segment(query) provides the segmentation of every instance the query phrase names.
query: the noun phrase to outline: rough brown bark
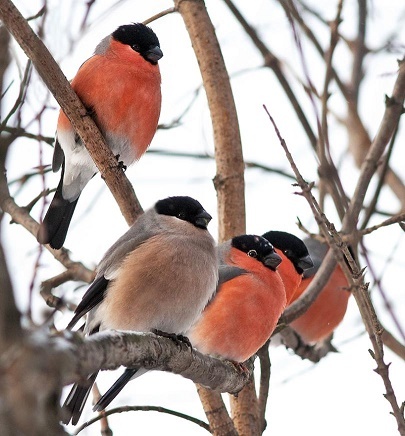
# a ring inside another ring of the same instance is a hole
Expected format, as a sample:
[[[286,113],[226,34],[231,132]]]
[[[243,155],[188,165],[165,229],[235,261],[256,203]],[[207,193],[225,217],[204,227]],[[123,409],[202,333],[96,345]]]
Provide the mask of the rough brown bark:
[[[197,385],[197,392],[210,425],[210,429],[211,433],[217,436],[238,436],[238,433],[224,405],[222,398],[218,393],[205,388],[201,385]]]
[[[236,110],[228,74],[224,62],[219,44],[215,34],[215,30],[208,14],[203,0],[175,0],[176,7],[182,16],[191,40],[199,65],[211,115],[214,136],[215,152],[217,171],[214,182],[218,197],[219,240],[223,241],[245,231],[244,169],[241,141]]]
[[[175,5],[182,16],[188,32],[198,61],[209,106],[213,128],[217,171],[214,181],[218,199],[219,242],[224,241],[238,234],[243,234],[245,230],[244,168],[240,134],[235,105],[229,79],[215,31],[206,9],[204,1],[200,0],[175,0]],[[199,388],[199,393],[208,419],[215,434],[233,434],[234,430],[231,420],[224,420],[225,426],[218,430],[216,417],[220,414],[225,414],[226,410],[222,398],[214,392],[203,392],[203,388]]]
[[[238,395],[230,397],[231,403],[232,417],[236,428],[240,436],[253,436],[261,434],[258,400],[256,393],[253,378]]]

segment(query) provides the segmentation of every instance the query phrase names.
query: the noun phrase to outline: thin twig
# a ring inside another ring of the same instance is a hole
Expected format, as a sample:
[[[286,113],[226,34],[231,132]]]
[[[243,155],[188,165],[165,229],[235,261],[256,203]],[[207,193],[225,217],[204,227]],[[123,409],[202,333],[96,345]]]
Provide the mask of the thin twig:
[[[177,8],[175,7],[171,7],[158,13],[143,21],[143,24],[147,25],[154,21],[155,21],[167,15],[177,12]]]
[[[188,415],[173,410],[158,406],[123,406],[108,410],[103,412],[103,415],[99,415],[81,425],[74,433],[74,435],[77,435],[83,430],[92,424],[100,420],[105,416],[106,417],[114,414],[135,411],[152,411],[169,414],[186,420],[198,425],[209,432],[210,432],[210,428],[208,424],[198,419]]]

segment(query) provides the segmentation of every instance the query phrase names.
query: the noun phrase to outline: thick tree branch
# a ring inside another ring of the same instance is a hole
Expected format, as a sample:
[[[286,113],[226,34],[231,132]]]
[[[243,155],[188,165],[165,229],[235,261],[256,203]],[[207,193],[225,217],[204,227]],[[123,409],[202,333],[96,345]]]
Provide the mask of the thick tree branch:
[[[219,242],[245,232],[244,168],[241,141],[236,109],[228,75],[216,34],[203,0],[175,0],[175,5],[184,20],[188,32],[198,61],[209,106],[213,128],[217,171],[214,181],[217,192],[218,200]]]
[[[216,392],[197,384],[197,391],[205,413],[210,424],[210,429],[212,434],[218,436],[238,436],[238,432],[236,430],[232,420],[228,413],[227,409],[226,409],[221,395]]]
[[[134,367],[141,367],[152,370],[168,371],[182,376],[216,391],[221,392],[238,393],[248,381],[249,376],[236,368],[234,364],[204,355],[184,344],[180,346],[169,339],[157,336],[152,333],[141,333],[106,331],[85,338],[76,333],[67,335],[66,332],[52,338],[56,351],[61,348],[65,349],[66,357],[69,362],[62,374],[62,384],[68,384],[79,381],[89,374],[99,370],[109,370],[116,369],[121,366]],[[253,364],[249,361],[246,363],[251,373],[253,369]]]
[[[10,0],[0,0],[0,17],[4,24],[17,41],[26,54],[32,61],[39,74],[69,119],[88,150],[107,185],[115,198],[125,219],[129,225],[133,223],[137,216],[142,213],[142,209],[136,197],[132,186],[119,166],[115,157],[105,142],[101,134],[78,97],[71,87],[68,81],[43,43],[32,30],[24,18]]]
[[[182,16],[198,61],[211,115],[214,136],[215,154],[217,173],[214,180],[218,201],[219,243],[238,234],[243,234],[245,230],[244,166],[240,134],[235,105],[228,75],[216,34],[203,0],[175,0],[175,7]],[[217,422],[214,418],[218,418],[218,413],[212,414],[213,409],[220,410],[223,415],[227,412],[221,397],[213,393],[207,392],[204,396],[200,388],[199,393],[203,403],[206,414],[212,428],[217,427]],[[216,429],[214,434],[233,434],[234,430],[231,420],[225,420],[226,428]]]

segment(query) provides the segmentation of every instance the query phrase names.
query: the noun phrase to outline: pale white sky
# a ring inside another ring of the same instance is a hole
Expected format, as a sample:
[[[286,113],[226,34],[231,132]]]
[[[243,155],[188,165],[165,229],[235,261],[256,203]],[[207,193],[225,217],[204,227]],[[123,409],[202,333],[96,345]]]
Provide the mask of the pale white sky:
[[[374,372],[375,365],[368,352],[371,345],[365,333],[353,298],[345,320],[336,332],[335,344],[341,353],[330,354],[317,365],[302,361],[281,347],[271,349],[272,374],[266,434],[328,436],[365,434],[390,436],[396,434],[396,425],[384,396],[383,382]],[[290,106],[271,71],[260,68],[262,60],[222,1],[207,0],[206,4],[214,23],[232,81],[246,160],[292,172],[261,105],[267,105],[305,178],[313,180],[316,173],[316,160]],[[99,40],[121,24],[142,20],[173,5],[169,0],[147,2],[139,0],[123,1],[108,14],[102,14],[113,2],[95,2],[89,19],[93,24],[70,51],[70,38],[77,39],[78,18],[82,16],[85,2],[78,1],[64,2],[50,0],[45,41],[69,79],[73,76],[82,62],[90,56]],[[215,217],[209,228],[215,238],[217,233],[216,196],[212,182],[216,164],[212,161],[176,158],[147,154],[127,172],[144,208],[169,195],[192,195]],[[293,194],[295,190],[288,179],[256,169],[246,170],[247,232],[260,234],[271,229],[286,230],[302,236],[295,225],[297,216],[313,232],[316,226],[305,200]],[[99,177],[95,177],[82,194],[66,243],[74,258],[94,267],[106,250],[126,229],[126,224],[112,198]],[[159,38],[164,55],[160,62],[163,100],[161,122],[168,123],[184,110],[201,80],[189,39],[180,16],[174,14],[151,24]],[[149,373],[130,384],[111,405],[160,405],[206,420],[192,382],[170,374]],[[403,320],[404,302],[404,286],[398,278],[404,269],[405,249],[403,232],[395,225],[365,239],[377,273],[384,273],[383,285],[398,317]],[[269,0],[253,0],[247,3],[236,1],[248,20],[256,26],[274,52],[302,77],[302,68],[286,18],[277,3]],[[179,128],[158,132],[150,148],[213,154],[213,144],[209,113],[204,93],[200,92],[199,97]],[[399,55],[382,55],[365,61],[367,76],[362,89],[360,111],[372,136],[376,133],[384,108],[384,95],[391,93]],[[10,271],[14,271],[13,280],[21,309],[26,309],[28,289],[32,278],[38,245],[33,237],[17,225],[9,226],[6,218],[2,223],[2,236],[5,240]],[[133,434],[202,435],[207,433],[193,424],[166,415],[150,412],[119,414],[110,418],[112,429],[119,436]],[[404,18],[405,11],[402,0],[391,0],[382,7],[376,1],[371,8],[372,20],[367,40],[371,47],[378,48]],[[9,179],[13,180],[39,164],[37,144],[20,140],[12,148],[7,162]],[[334,120],[330,121],[330,137],[337,163],[344,157],[342,166],[343,184],[350,195],[358,173],[350,158],[346,158],[347,140],[345,132]],[[392,362],[390,373],[399,403],[405,399],[404,363],[387,349],[386,362]],[[34,84],[27,98],[24,115],[29,120],[46,97],[46,91],[40,82]],[[36,292],[41,281],[64,270],[49,254],[44,253],[35,283]],[[356,1],[345,1],[341,31],[349,38],[355,34]],[[305,50],[312,79],[320,90],[324,72],[322,64],[312,50]],[[340,44],[334,64],[344,79],[350,74],[350,58],[346,48]],[[21,206],[27,203],[41,190],[41,181],[33,180],[15,198]],[[52,98],[42,129],[44,134],[53,136],[57,115],[56,104]],[[403,176],[403,133],[400,134],[391,164]],[[378,314],[386,326],[397,333],[374,287],[372,291]],[[301,101],[311,122],[315,126],[314,113],[300,86],[295,82],[294,89]],[[329,19],[334,18],[336,2],[312,2]],[[385,202],[379,208],[394,213],[398,210],[398,201],[384,189]],[[337,114],[343,115],[340,95],[332,83],[330,103]],[[27,16],[37,12],[40,2],[15,1]],[[105,390],[118,374],[104,372],[99,378],[100,389]],[[38,318],[46,307],[39,297],[33,301]],[[77,284],[65,284],[58,292],[71,296]],[[47,176],[48,187],[56,186],[60,174]],[[44,146],[44,162],[51,163],[52,148]],[[96,424],[81,434],[91,435],[100,434]],[[327,215],[339,227],[337,218],[328,204]],[[57,319],[60,329],[67,323],[68,315]],[[325,47],[330,39],[326,31],[320,32]],[[18,90],[16,81],[9,93],[10,99]],[[17,69],[11,67],[8,78],[16,77]],[[33,208],[33,216],[38,219],[40,206]],[[90,405],[84,414],[85,419],[92,417]],[[315,19],[310,24],[316,31],[320,27]],[[83,288],[73,295],[79,301]],[[402,45],[405,35],[402,24]],[[388,266],[389,256],[395,258]],[[377,217],[373,224],[385,218]]]

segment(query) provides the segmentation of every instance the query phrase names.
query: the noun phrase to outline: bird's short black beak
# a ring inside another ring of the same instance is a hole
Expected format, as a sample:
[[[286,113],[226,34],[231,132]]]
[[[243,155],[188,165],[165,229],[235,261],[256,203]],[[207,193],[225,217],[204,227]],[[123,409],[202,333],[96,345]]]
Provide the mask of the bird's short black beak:
[[[304,271],[313,267],[314,265],[312,260],[309,254],[307,256],[300,258],[297,265]]]
[[[156,46],[150,49],[145,53],[145,57],[150,61],[154,63],[158,63],[156,62],[163,57],[163,53],[159,46]]]
[[[207,227],[212,218],[210,214],[208,214],[204,209],[201,213],[196,216],[194,222],[195,226],[199,227],[200,228],[207,229]]]
[[[266,266],[274,271],[275,271],[279,264],[281,263],[282,259],[276,252],[273,252],[265,257],[263,262],[265,266]]]

